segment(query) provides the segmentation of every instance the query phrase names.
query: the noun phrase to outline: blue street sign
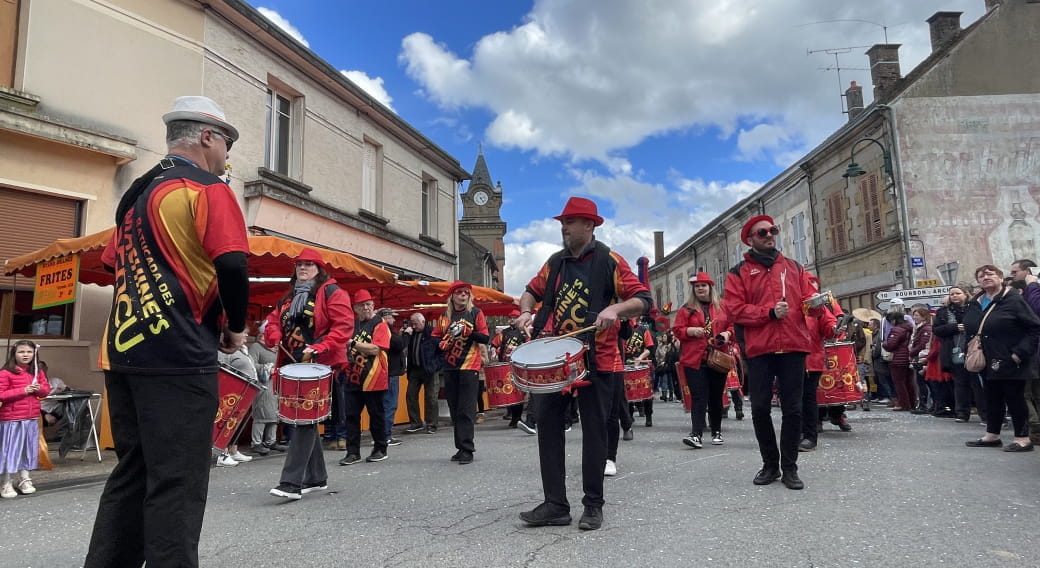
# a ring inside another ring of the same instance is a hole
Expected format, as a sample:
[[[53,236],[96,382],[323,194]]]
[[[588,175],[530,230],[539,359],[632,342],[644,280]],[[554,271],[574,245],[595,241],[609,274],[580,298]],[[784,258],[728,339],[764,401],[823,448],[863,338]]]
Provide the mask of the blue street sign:
[[[922,268],[925,266],[923,257],[911,257],[911,264],[913,268]]]

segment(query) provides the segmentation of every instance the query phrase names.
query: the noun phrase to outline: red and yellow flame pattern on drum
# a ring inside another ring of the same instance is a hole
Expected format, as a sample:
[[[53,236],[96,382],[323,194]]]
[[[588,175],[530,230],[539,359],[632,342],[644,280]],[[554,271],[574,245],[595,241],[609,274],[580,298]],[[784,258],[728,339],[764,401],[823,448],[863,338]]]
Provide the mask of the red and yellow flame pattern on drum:
[[[510,377],[510,363],[487,364],[483,369],[485,376],[485,387],[489,405],[493,407],[504,407],[522,403],[524,399],[524,393],[515,387]]]
[[[213,434],[213,448],[222,452],[232,443],[236,433],[244,420],[262,386],[229,367],[221,366],[218,372],[218,397],[219,405],[214,419]]]
[[[642,366],[626,365],[624,372],[624,387],[626,400],[630,402],[636,402],[646,400],[653,397],[653,390],[650,378],[650,366]]]
[[[826,370],[822,373],[817,390],[817,404],[823,406],[828,405],[845,404],[862,400],[863,394],[860,388],[860,379],[857,367],[853,342],[842,342],[825,345],[824,349]]]
[[[279,369],[272,379],[278,398],[277,415],[282,422],[297,425],[313,424],[322,421],[331,414],[331,369],[323,365],[310,364],[294,364]],[[292,370],[302,376],[293,376],[282,372],[288,367],[293,367],[300,365],[299,370]],[[303,367],[309,365],[314,368]]]

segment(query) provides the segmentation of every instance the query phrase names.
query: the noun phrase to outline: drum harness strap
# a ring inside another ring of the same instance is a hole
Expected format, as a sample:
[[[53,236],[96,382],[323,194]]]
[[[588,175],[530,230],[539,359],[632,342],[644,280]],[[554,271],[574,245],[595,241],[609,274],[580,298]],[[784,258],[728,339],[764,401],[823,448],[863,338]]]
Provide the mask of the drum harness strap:
[[[595,321],[600,311],[609,304],[609,300],[604,300],[605,284],[613,281],[610,264],[610,248],[595,240],[591,270],[589,272],[589,305],[585,322]],[[549,262],[550,268],[546,282],[546,292],[543,296],[543,302],[534,319],[531,337],[536,338],[540,335],[554,309],[564,260],[564,251],[559,251],[550,257]],[[596,358],[595,349],[596,345],[595,332],[590,331],[578,337],[588,345],[586,367],[591,370],[596,371]],[[585,381],[576,381],[573,386],[578,387],[589,383]],[[565,395],[570,393],[570,386],[560,392]]]

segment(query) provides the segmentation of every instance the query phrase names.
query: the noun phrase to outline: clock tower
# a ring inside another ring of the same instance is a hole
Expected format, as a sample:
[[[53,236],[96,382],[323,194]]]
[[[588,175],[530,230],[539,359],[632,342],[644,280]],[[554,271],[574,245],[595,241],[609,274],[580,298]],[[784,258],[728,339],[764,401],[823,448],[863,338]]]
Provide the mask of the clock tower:
[[[459,233],[483,249],[485,254],[460,255],[460,277],[470,282],[500,290],[504,290],[503,269],[505,260],[503,239],[506,232],[506,223],[501,219],[500,212],[503,202],[503,193],[501,182],[493,186],[481,146],[466,193],[460,195],[463,206],[462,218],[459,222]],[[482,266],[468,266],[481,263],[479,258],[488,255],[494,259],[493,282],[488,282],[481,275],[484,271]]]

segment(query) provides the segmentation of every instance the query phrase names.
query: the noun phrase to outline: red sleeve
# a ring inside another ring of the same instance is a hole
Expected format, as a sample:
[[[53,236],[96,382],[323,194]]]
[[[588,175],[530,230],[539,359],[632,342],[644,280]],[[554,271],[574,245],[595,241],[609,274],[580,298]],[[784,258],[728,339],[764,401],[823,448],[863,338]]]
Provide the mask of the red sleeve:
[[[685,307],[680,307],[676,314],[675,322],[672,329],[674,337],[681,343],[695,339],[687,335],[686,328],[690,326],[688,322],[689,318],[689,310]]]
[[[49,395],[51,391],[51,387],[45,373],[41,371],[38,376],[37,379],[40,385],[40,389],[36,396],[41,399]]]
[[[197,205],[196,218],[196,229],[203,248],[212,260],[227,252],[238,252],[249,253],[249,247],[245,229],[245,221],[235,193],[226,184],[220,183],[206,187]]]
[[[623,257],[611,251],[611,255],[617,263],[614,273],[614,289],[618,297],[623,301],[630,299],[640,292],[645,292],[649,295],[649,290],[639,280],[636,274],[632,272],[629,266]]]
[[[823,339],[832,339],[836,337],[834,327],[837,322],[836,316],[829,310],[825,309],[824,308],[822,317],[815,318],[819,337]]]
[[[388,350],[390,345],[391,334],[388,326],[385,322],[381,322],[375,327],[373,334],[372,343],[384,350]]]
[[[500,332],[493,337],[490,342],[490,346],[498,349],[501,345],[502,333]]]
[[[443,315],[439,316],[431,332],[431,336],[439,338],[443,336],[445,332],[448,325],[448,320],[446,314],[441,314]]]
[[[537,302],[543,302],[550,268],[549,263],[545,263],[534,277],[528,282],[526,289],[528,292],[532,294]]]
[[[322,351],[328,351],[336,349],[345,349],[354,333],[355,323],[354,314],[348,293],[341,289],[336,289],[325,301],[324,310],[329,322],[329,330],[321,339],[318,345],[322,347]],[[318,293],[324,295],[325,291],[323,287]]]
[[[478,310],[475,319],[475,332],[482,334],[486,337],[490,335],[489,334],[486,318],[482,311]]]
[[[109,241],[102,253],[101,260],[104,266],[114,270],[116,261],[116,252],[118,244],[119,232],[119,228],[117,225],[112,233]]]
[[[267,324],[264,330],[264,336],[263,341],[265,346],[269,348],[275,348],[282,339],[282,333],[280,321],[280,310],[275,308],[265,319]]]
[[[652,335],[649,330],[644,330],[644,342],[646,347],[651,347],[655,345]]]

